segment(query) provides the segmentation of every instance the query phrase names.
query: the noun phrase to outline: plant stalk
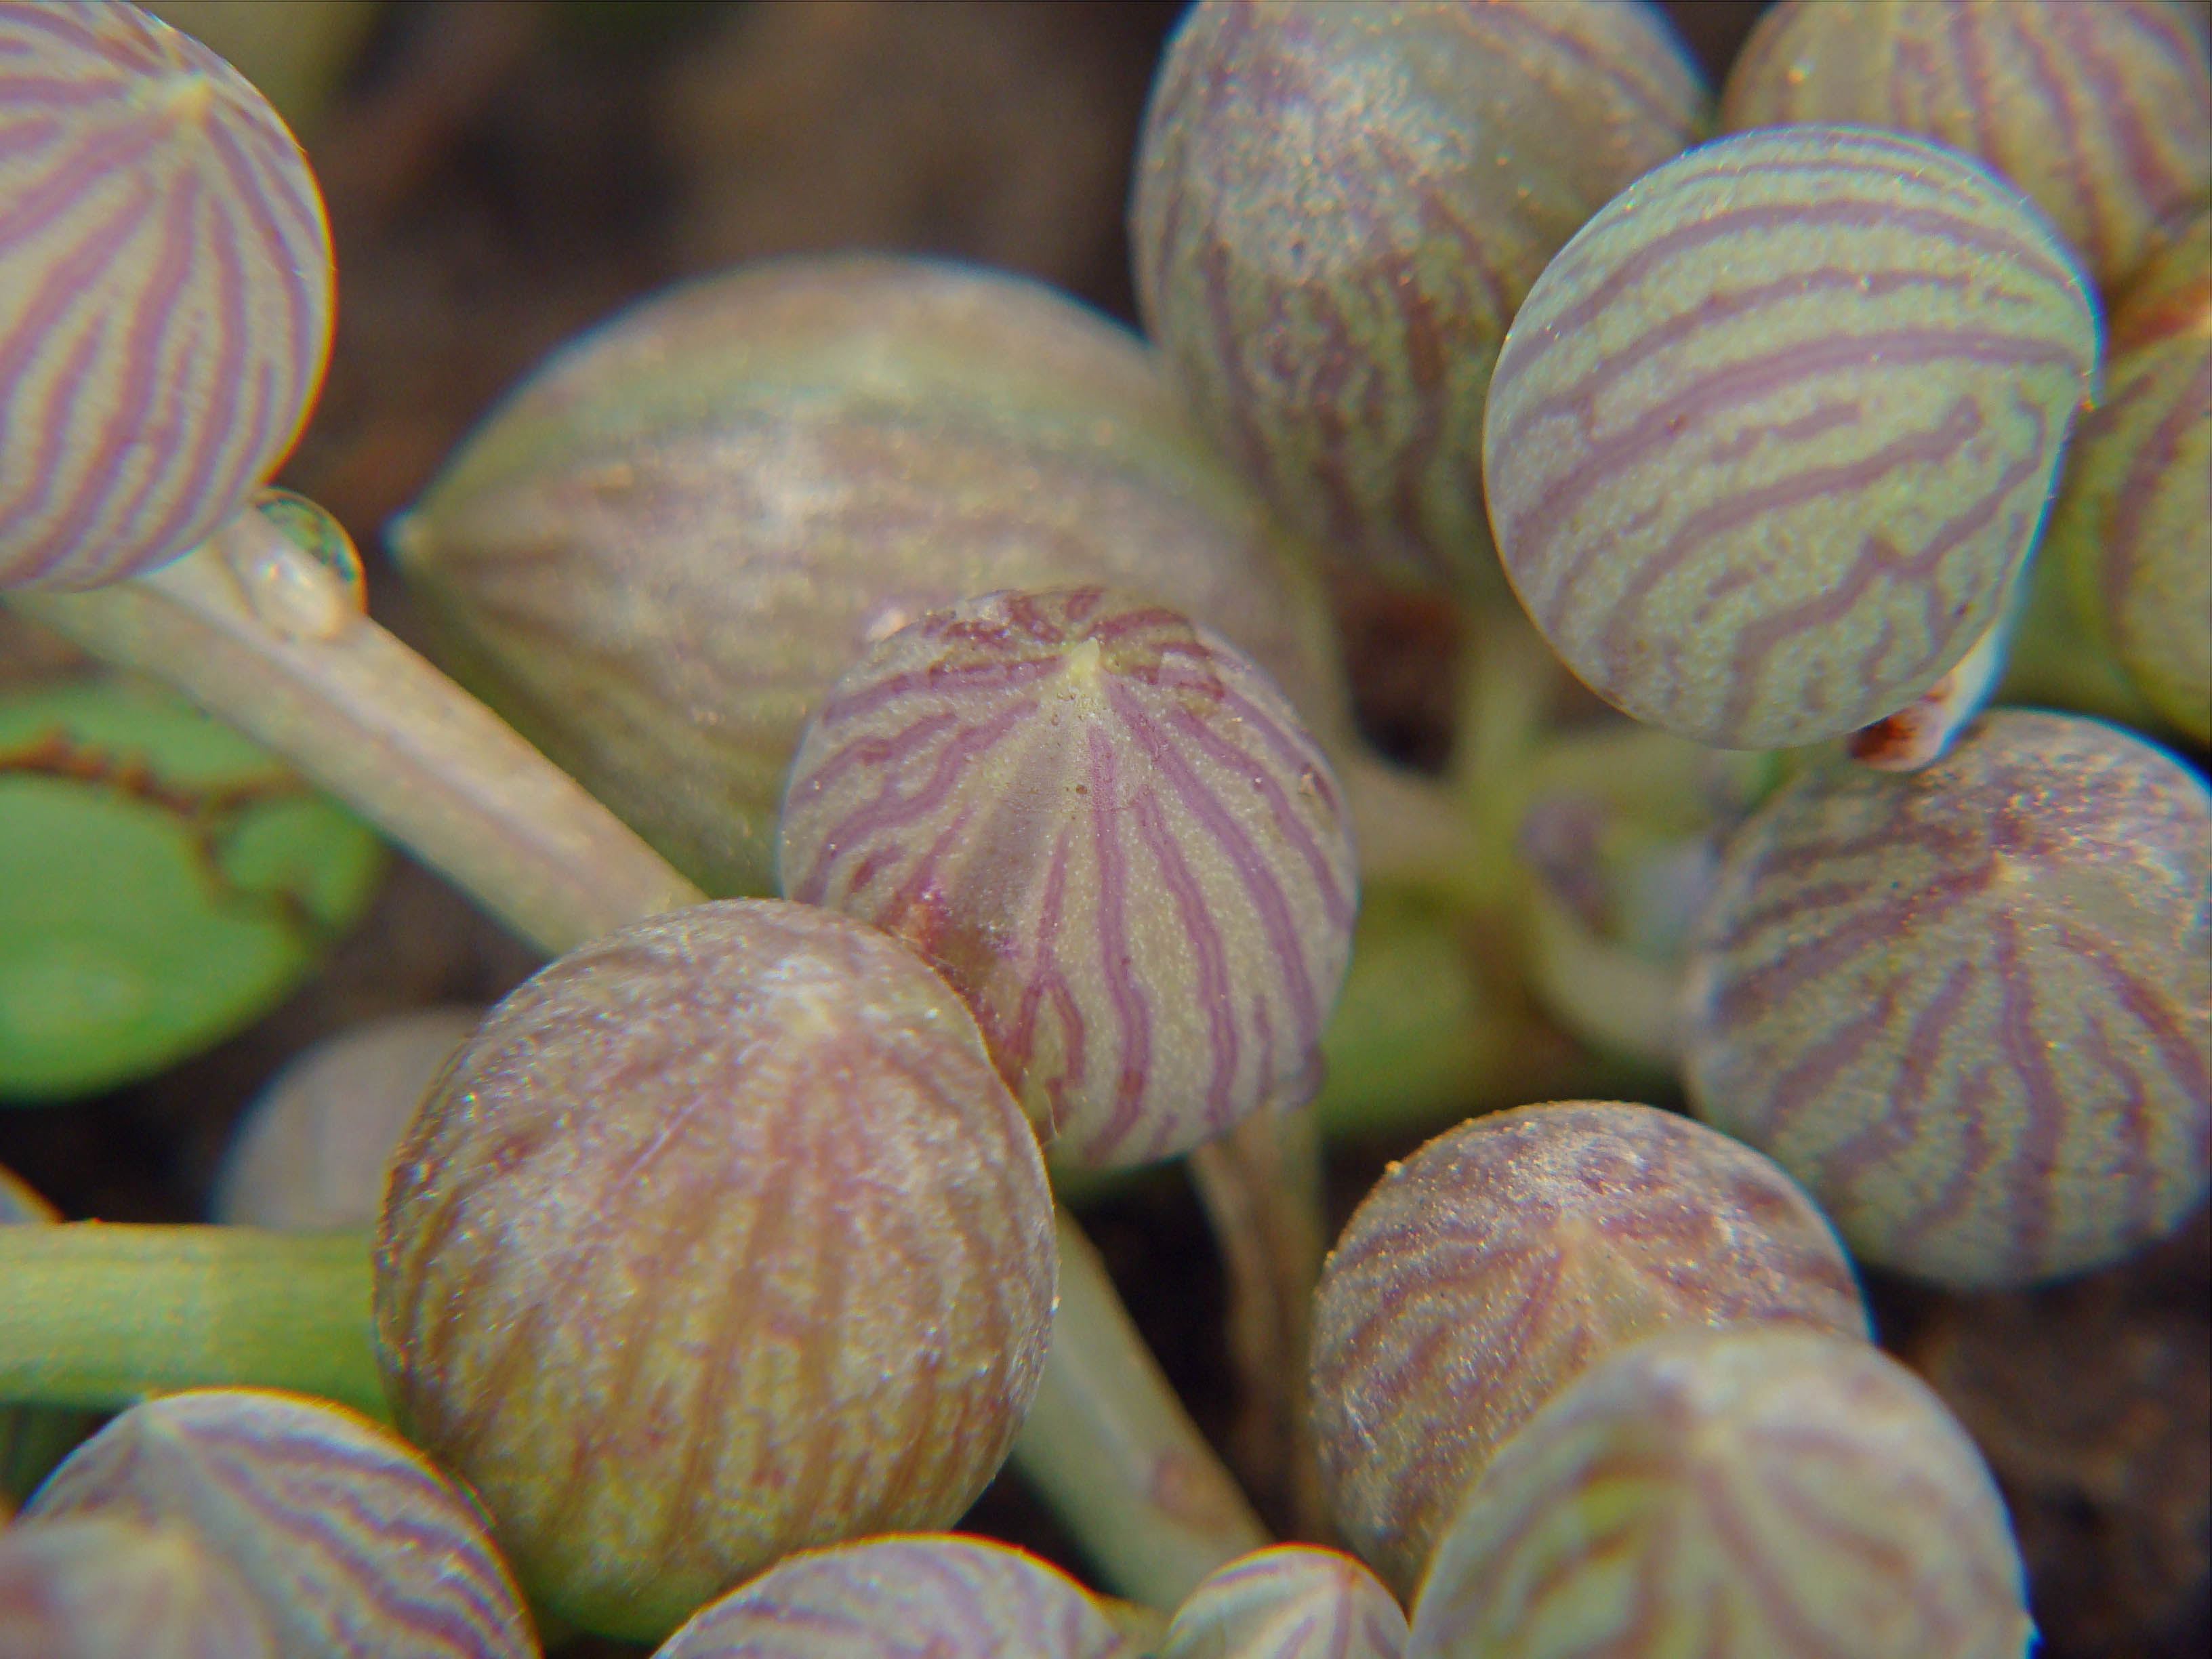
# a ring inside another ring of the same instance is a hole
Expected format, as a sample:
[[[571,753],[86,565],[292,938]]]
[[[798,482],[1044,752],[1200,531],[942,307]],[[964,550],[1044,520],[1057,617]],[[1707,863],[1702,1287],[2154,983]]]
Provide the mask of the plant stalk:
[[[1211,1571],[1271,1541],[1240,1490],[1199,1435],[1123,1307],[1097,1251],[1064,1209],[1056,1217],[1060,1257],[1059,1298],[1042,1386],[1013,1446],[1012,1462],[1021,1474],[1078,1537],[1104,1589],[1163,1611],[1174,1609]]]
[[[1345,795],[1364,888],[1380,885],[1427,896],[1455,913],[1480,908],[1491,895],[1485,883],[1482,845],[1467,811],[1445,783],[1362,752],[1335,750],[1328,757]]]
[[[1490,606],[1471,611],[1468,634],[1470,659],[1455,728],[1455,739],[1448,781],[1462,805],[1475,853],[1462,873],[1466,890],[1476,897],[1469,910],[1518,913],[1522,872],[1513,851],[1526,799],[1529,760],[1546,726],[1547,704],[1565,670],[1519,610]]]
[[[238,1227],[82,1223],[0,1228],[0,1401],[120,1410],[150,1395],[205,1386],[265,1386],[332,1399],[382,1421],[390,1421],[375,1358],[371,1314],[371,1250],[364,1232],[292,1234]]]
[[[187,556],[137,580],[79,593],[9,592],[8,603],[106,661],[154,676],[276,753],[453,881],[520,936],[555,955],[628,922],[696,902],[704,896],[608,811],[468,694],[356,609],[343,584],[258,512],[247,510]]]
[[[1325,1537],[1322,1489],[1307,1399],[1311,1306],[1326,1247],[1320,1128],[1309,1091],[1304,1098],[1265,1104],[1222,1136],[1193,1151],[1186,1166],[1222,1249],[1228,1285],[1228,1343],[1239,1382],[1239,1408],[1229,1449],[1252,1489],[1279,1505],[1292,1536],[1312,1542]]]

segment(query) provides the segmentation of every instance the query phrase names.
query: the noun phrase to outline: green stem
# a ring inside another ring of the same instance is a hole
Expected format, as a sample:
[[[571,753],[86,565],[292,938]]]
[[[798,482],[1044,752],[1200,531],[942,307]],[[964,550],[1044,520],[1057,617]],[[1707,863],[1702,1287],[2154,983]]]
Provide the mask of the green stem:
[[[1470,613],[1468,666],[1449,781],[1466,815],[1475,854],[1466,878],[1486,907],[1512,908],[1517,902],[1522,872],[1513,852],[1526,803],[1529,762],[1545,728],[1547,710],[1565,670],[1517,606],[1480,608]]]
[[[371,1313],[371,1252],[364,1233],[289,1234],[234,1227],[82,1223],[0,1228],[0,1400],[117,1410],[153,1394],[203,1386],[264,1386],[333,1399],[379,1419],[389,1421],[374,1352]]]
[[[1346,985],[1321,1041],[1326,1071],[1316,1105],[1325,1136],[1338,1139],[1417,1137],[1464,1118],[1526,1053],[1525,1006],[1499,1004],[1462,935],[1460,920],[1425,898],[1387,890],[1364,893]]]
[[[185,558],[132,581],[81,593],[9,592],[8,603],[110,663],[157,677],[276,753],[455,882],[521,936],[554,955],[641,917],[699,901],[703,896],[623,823],[474,699],[355,608],[340,583],[257,511],[246,511]]]
[[[1486,884],[1482,846],[1469,814],[1443,783],[1357,750],[1338,750],[1329,757],[1345,794],[1364,887],[1381,886],[1430,895],[1449,908],[1462,911],[1479,908],[1488,900],[1493,884]]]
[[[1240,1491],[1197,1431],[1127,1315],[1094,1248],[1064,1210],[1056,1217],[1060,1262],[1059,1298],[1042,1386],[1013,1446],[1012,1462],[1023,1476],[1079,1538],[1104,1588],[1162,1611],[1175,1608],[1211,1571],[1271,1541]]]
[[[1558,1098],[1636,1098],[1650,1084],[1650,1071],[1595,1052],[1566,1032],[1534,997],[1518,918],[1451,913],[1422,895],[1385,890],[1364,896],[1347,983],[1322,1041],[1327,1071],[1316,1106],[1324,1136],[1382,1146],[1426,1137],[1480,1111]]]
[[[1311,1305],[1327,1245],[1322,1192],[1324,1182],[1318,1119],[1310,1096],[1279,1104],[1270,1102],[1221,1137],[1193,1151],[1187,1170],[1221,1245],[1227,1284],[1226,1323],[1231,1358],[1240,1376],[1239,1411],[1228,1444],[1250,1488],[1275,1502],[1293,1537],[1317,1540],[1325,1537],[1324,1498],[1307,1399]]]

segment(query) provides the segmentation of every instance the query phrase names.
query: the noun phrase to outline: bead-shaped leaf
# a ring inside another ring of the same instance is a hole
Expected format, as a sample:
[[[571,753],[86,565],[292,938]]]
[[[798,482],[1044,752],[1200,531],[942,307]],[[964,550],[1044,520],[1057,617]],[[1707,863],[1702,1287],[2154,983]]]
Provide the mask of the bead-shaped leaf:
[[[1403,1659],[1407,1637],[1406,1615],[1379,1580],[1354,1558],[1333,1550],[1292,1543],[1255,1552],[1212,1573],[1176,1610],[1159,1651],[1159,1659]]]
[[[410,1446],[356,1414],[329,1403],[267,1390],[195,1390],[150,1400],[125,1412],[64,1462],[24,1509],[26,1521],[99,1516],[185,1528],[200,1547],[233,1569],[262,1607],[283,1659],[381,1659],[401,1651],[422,1659],[521,1659],[536,1652],[535,1638],[508,1572],[491,1547],[482,1510]]]
[[[1437,1137],[1388,1173],[1355,1212],[1325,1267],[1316,1304],[1312,1396],[1323,1475],[1343,1534],[1395,1589],[1408,1594],[1462,1491],[1521,1422],[1596,1357],[1672,1325],[1790,1319],[1863,1337],[1867,1319],[1850,1267],[1827,1223],[1784,1172],[1765,1156],[1676,1115],[1626,1103],[1558,1103],[1484,1116]]]
[[[1699,1116],[1790,1170],[1864,1259],[1954,1285],[2017,1285],[2114,1261],[2179,1224],[2212,1184],[2212,798],[2201,778],[2157,748],[2102,721],[2002,708],[1972,725],[1943,761],[1909,776],[1839,767],[1809,774],[1768,801],[1730,842],[1692,948],[1687,988],[1686,1080]]]
[[[1040,1378],[1056,1279],[1049,1192],[1035,1139],[954,991],[891,938],[828,911],[770,900],[696,905],[617,932],[562,956],[496,1006],[434,1087],[398,1155],[380,1226],[375,1299],[385,1374],[402,1425],[480,1493],[526,1587],[562,1616],[607,1633],[658,1639],[710,1598],[792,1551],[867,1533],[950,1524],[1000,1467]]]
[[[2036,536],[2075,414],[2093,388],[2100,340],[2087,281],[2033,204],[1965,156],[1925,142],[1864,128],[1800,125],[1760,129],[1706,144],[1644,175],[1599,212],[1544,270],[1506,336],[1485,410],[1484,474],[1499,552],[1517,593],[1555,651],[1598,694],[1636,717],[1716,747],[1770,748],[1812,743],[1871,724],[1902,708],[1955,665],[1994,623]]]
[[[2200,746],[2212,745],[2212,213],[2200,212],[2179,228],[2170,246],[2151,260],[2112,309],[2104,394],[2081,424],[2039,558],[2061,562],[2083,613],[2157,713]]]
[[[1191,429],[1150,352],[1134,335],[1039,283],[997,272],[913,258],[846,255],[772,261],[694,283],[644,302],[556,355],[482,427],[392,536],[395,556],[452,644],[456,672],[712,896],[774,892],[776,805],[802,726],[836,678],[869,647],[925,612],[994,589],[1099,583],[1156,599],[1221,629],[1262,665],[1323,736],[1349,731],[1333,625],[1310,562]]]
[[[0,1533],[0,1659],[278,1659],[279,1650],[258,1602],[229,1565],[201,1545],[189,1528],[173,1523],[148,1524],[104,1515],[19,1524]]]
[[[1643,4],[1566,5],[1394,0],[1385,5],[1206,0],[1188,10],[1158,74],[1139,151],[1130,225],[1136,286],[1145,319],[1197,420],[1288,521],[1340,557],[1478,592],[1497,586],[1478,472],[1485,392],[1507,325],[1543,266],[1588,217],[1638,174],[1681,151],[1711,128],[1710,98],[1661,8]]]
[[[1923,1382],[1869,1345],[1829,1334],[1771,1326],[1667,1333],[1616,1353],[1565,1389],[1503,1448],[1444,1532],[1414,1607],[1409,1659],[1599,1659],[1599,1656],[1698,1655],[1708,1659],[2023,1659],[2033,1639],[2020,1558],[2000,1495],[1969,1437]]]
[[[246,1109],[222,1162],[213,1204],[215,1220],[230,1224],[301,1231],[371,1225],[379,1215],[391,1157],[443,1065],[480,1022],[481,1009],[436,1006],[365,1022],[318,1042],[289,1062]]]
[[[658,1651],[654,1659],[1136,1659],[1133,1650],[1079,1586],[1052,1566],[1012,1547],[982,1539],[943,1534],[874,1538],[796,1555],[696,1614]]]
[[[91,587],[154,567],[188,550],[240,509],[288,452],[311,406],[328,356],[334,277],[323,207],[313,178],[294,138],[255,88],[210,51],[131,5],[100,3],[5,6],[0,21],[0,586]]]
[[[1358,875],[1341,796],[1327,762],[1272,682],[1222,637],[1170,611],[1094,588],[982,596],[933,613],[880,642],[841,679],[803,737],[784,802],[779,862],[787,895],[858,916],[903,939],[949,979],[975,1011],[998,1064],[1058,1158],[1083,1167],[1121,1166],[1183,1152],[1305,1079],[1347,963]]]
[[[2203,9],[2158,0],[2098,0],[2098,3],[1952,3],[1934,0],[1850,6],[1788,0],[1767,9],[1728,74],[1721,112],[1725,131],[1803,122],[1841,122],[1917,134],[1969,153],[2027,192],[2050,216],[2105,292],[2112,293],[2140,270],[2161,221],[2203,200],[2212,180],[2212,81]]]

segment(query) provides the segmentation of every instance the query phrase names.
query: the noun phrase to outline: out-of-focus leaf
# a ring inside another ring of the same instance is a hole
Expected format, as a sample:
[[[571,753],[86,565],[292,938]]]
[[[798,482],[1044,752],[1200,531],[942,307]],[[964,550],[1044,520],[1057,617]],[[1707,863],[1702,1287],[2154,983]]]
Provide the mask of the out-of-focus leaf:
[[[382,861],[374,833],[243,738],[172,699],[120,681],[81,681],[25,690],[0,698],[0,1102],[54,1099],[111,1087],[155,1072],[245,1026],[289,992],[366,907]]]

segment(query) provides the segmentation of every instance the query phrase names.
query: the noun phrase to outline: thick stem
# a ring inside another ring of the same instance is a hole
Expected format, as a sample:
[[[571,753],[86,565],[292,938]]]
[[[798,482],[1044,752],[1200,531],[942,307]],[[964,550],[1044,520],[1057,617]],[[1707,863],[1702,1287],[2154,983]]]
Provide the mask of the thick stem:
[[[1522,873],[1513,851],[1526,796],[1529,760],[1545,726],[1547,712],[1565,669],[1518,609],[1488,607],[1471,612],[1467,682],[1457,724],[1450,778],[1468,821],[1475,854],[1464,874],[1466,890],[1478,896],[1476,908],[1517,909]]]
[[[1077,1536],[1106,1589],[1164,1611],[1176,1607],[1212,1571],[1271,1541],[1243,1495],[1197,1431],[1131,1322],[1095,1249],[1063,1209],[1057,1218],[1060,1257],[1059,1301],[1042,1386],[1013,1447],[1012,1462],[1024,1478]]]
[[[1305,1098],[1264,1107],[1189,1156],[1188,1170],[1222,1247],[1228,1282],[1228,1337],[1242,1391],[1231,1449],[1249,1480],[1280,1503],[1296,1537],[1322,1542],[1325,1526],[1322,1490],[1307,1401],[1311,1305],[1326,1246],[1319,1124],[1309,1090]]]
[[[1468,813],[1443,783],[1358,751],[1336,750],[1329,757],[1346,796],[1364,886],[1379,884],[1431,895],[1455,912],[1478,908],[1487,896],[1480,842]]]
[[[106,661],[161,678],[228,724],[270,748],[461,886],[521,936],[555,955],[630,921],[698,901],[702,896],[629,830],[487,709],[354,607],[339,582],[258,512],[246,511],[185,558],[133,581],[82,593],[9,593],[9,603]]]
[[[371,1252],[363,1233],[289,1234],[234,1227],[115,1224],[88,1222],[0,1229],[0,1400],[118,1410],[148,1395],[201,1386],[267,1386],[325,1397],[389,1421],[375,1358],[371,1315]]]

